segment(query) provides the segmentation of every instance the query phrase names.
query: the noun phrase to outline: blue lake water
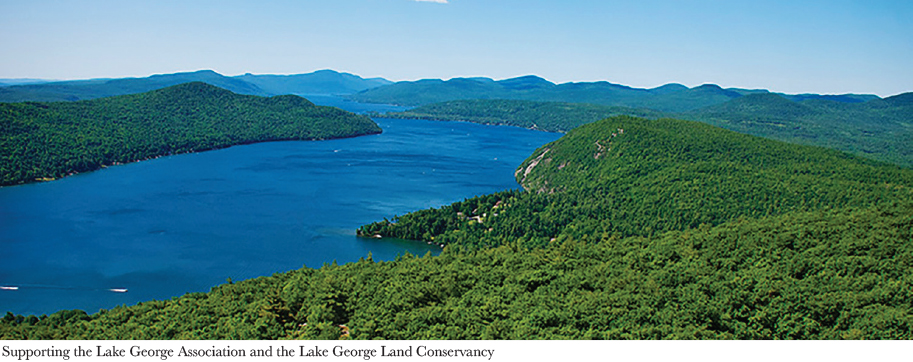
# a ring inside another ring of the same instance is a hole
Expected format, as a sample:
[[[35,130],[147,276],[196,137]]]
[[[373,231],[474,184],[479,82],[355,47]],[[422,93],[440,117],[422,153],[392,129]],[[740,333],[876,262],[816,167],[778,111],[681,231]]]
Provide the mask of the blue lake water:
[[[81,309],[92,313],[101,309],[153,299],[163,300],[190,292],[204,292],[228,279],[239,280],[300,268],[355,261],[372,253],[375,260],[389,260],[405,252],[420,254],[439,252],[439,247],[404,240],[356,238],[354,230],[360,225],[422,208],[437,207],[474,196],[518,187],[512,175],[516,167],[537,148],[561,135],[509,127],[483,126],[469,123],[376,119],[384,134],[337,140],[261,143],[193,154],[179,155],[114,167],[51,182],[0,188],[0,286],[18,286],[19,290],[0,290],[0,313],[47,314],[63,309]],[[346,102],[334,97],[312,97],[314,103],[338,106],[356,111],[393,110],[397,107]],[[129,289],[126,293],[111,292],[116,288]]]

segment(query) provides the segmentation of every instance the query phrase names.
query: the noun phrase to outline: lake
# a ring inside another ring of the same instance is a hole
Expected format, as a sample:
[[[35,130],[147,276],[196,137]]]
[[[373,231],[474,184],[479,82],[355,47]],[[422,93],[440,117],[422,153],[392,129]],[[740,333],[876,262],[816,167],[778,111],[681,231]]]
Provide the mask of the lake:
[[[406,252],[414,254],[439,253],[441,248],[413,241],[357,238],[354,231],[358,226],[423,208],[436,207],[478,195],[519,187],[513,177],[514,169],[537,148],[561,135],[503,126],[487,126],[458,122],[375,119],[384,130],[383,134],[338,140],[269,142],[174,156],[118,166],[45,183],[0,188],[0,286],[17,286],[19,290],[0,290],[0,313],[49,314],[62,309],[80,309],[91,312],[153,299],[164,300],[190,292],[204,292],[230,278],[236,281],[300,268],[355,261],[371,253],[375,260],[389,260]],[[403,107],[359,104],[325,96],[308,98],[318,104],[332,105],[358,112],[399,110]]]

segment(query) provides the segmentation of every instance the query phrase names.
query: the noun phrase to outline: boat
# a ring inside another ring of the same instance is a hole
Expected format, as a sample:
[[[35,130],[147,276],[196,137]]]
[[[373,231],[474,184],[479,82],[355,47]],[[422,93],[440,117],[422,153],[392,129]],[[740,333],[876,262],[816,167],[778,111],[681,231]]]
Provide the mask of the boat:
[[[129,290],[125,288],[111,288],[113,289],[109,289],[109,291],[119,293],[125,293]]]
[[[20,287],[14,286],[0,286],[0,290],[18,290],[19,288]]]

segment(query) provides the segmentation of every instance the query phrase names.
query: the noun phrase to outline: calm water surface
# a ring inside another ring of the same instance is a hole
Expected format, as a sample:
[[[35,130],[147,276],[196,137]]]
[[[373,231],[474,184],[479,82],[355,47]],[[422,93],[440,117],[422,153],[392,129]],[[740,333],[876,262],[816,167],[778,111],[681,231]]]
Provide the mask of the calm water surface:
[[[414,254],[437,253],[440,248],[404,240],[356,238],[354,230],[360,225],[418,209],[439,206],[474,196],[518,187],[512,175],[515,168],[539,146],[558,138],[559,134],[465,123],[377,119],[384,134],[340,140],[262,143],[193,154],[179,155],[114,167],[46,183],[0,188],[0,286],[18,286],[19,290],[0,290],[0,313],[48,314],[61,309],[82,309],[90,312],[155,299],[167,299],[189,292],[204,292],[228,279],[239,280],[328,263],[355,261],[371,252],[376,260],[389,260],[407,251]],[[308,97],[317,103],[338,106],[356,111],[397,109],[392,107],[352,103],[329,97]],[[111,291],[115,288],[129,289],[125,294]]]

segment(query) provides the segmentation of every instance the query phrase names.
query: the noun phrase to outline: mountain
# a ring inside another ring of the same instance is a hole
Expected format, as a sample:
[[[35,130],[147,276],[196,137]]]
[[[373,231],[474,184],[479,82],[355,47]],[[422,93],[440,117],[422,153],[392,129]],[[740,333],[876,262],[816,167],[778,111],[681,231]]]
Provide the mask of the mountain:
[[[908,110],[913,107],[913,92],[906,93],[900,94],[883,99],[883,102],[888,104],[892,106],[901,107],[906,107],[903,109]]]
[[[369,118],[330,107],[317,106],[303,98],[291,95],[265,97],[237,94],[203,82],[191,82],[144,93],[73,102],[27,103],[0,103],[0,186],[64,177],[70,174],[95,170],[109,165],[131,162],[171,154],[193,152],[255,142],[282,140],[310,140],[356,136],[382,132]]]
[[[573,103],[577,102],[582,103],[588,103],[601,105],[635,107],[638,102],[645,98],[652,98],[655,96],[647,90],[634,88],[608,82],[601,81],[599,82],[580,82],[559,84],[552,88],[540,91],[535,94],[525,96],[523,99],[545,101],[556,101]]]
[[[666,112],[678,112],[723,103],[743,96],[735,91],[726,89],[714,84],[706,84],[696,87],[682,90],[678,92],[670,92],[659,95],[652,99],[642,99],[630,104],[644,108],[653,109]]]
[[[381,78],[364,79],[348,73],[340,73],[330,70],[323,70],[307,74],[289,75],[255,75],[249,74],[233,77],[227,77],[210,70],[202,70],[193,72],[155,75],[143,78],[98,79],[14,85],[0,88],[0,102],[13,102],[36,101],[44,102],[85,100],[120,95],[140,93],[188,82],[204,82],[240,94],[267,96],[287,94],[347,94],[392,83]]]
[[[783,97],[796,102],[799,102],[812,99],[825,100],[846,103],[860,103],[878,99],[880,98],[874,95],[854,94],[832,95],[804,94],[791,95],[783,94],[779,94]]]
[[[795,143],[828,147],[913,168],[913,105],[905,101],[913,97],[913,92],[882,99],[876,99],[864,102],[842,102],[819,97],[806,98],[799,103],[773,93],[759,93],[744,96],[723,103],[675,115],[681,118],[699,121],[744,133]]]
[[[404,105],[419,105],[459,99],[478,99],[501,98],[507,94],[508,90],[498,83],[476,78],[455,78],[447,81],[435,79],[427,79],[410,82],[400,82],[359,92],[347,97],[355,101],[370,103],[380,103]]]
[[[371,103],[384,103],[417,106],[453,100],[482,99],[505,99],[589,103],[607,105],[629,106],[632,101],[645,97],[651,97],[652,93],[646,90],[632,88],[607,82],[554,84],[536,76],[524,76],[494,82],[472,78],[454,78],[446,81],[435,79],[429,79],[410,82],[401,82],[360,92],[348,97],[354,101]]]
[[[7,315],[0,320],[0,339],[21,339],[531,339],[913,339],[913,273],[913,242],[913,171],[817,147],[800,146],[745,135],[700,123],[668,119],[652,120],[620,116],[581,126],[535,152],[518,168],[517,177],[530,191],[510,191],[473,198],[437,209],[424,210],[360,229],[363,234],[401,235],[448,245],[439,256],[416,257],[408,254],[386,263],[367,258],[353,263],[301,269],[212,288],[211,292],[118,307],[91,315],[81,311],[61,311],[45,317]]]
[[[795,118],[809,115],[815,113],[811,106],[805,105],[788,99],[776,94],[770,93],[758,93],[746,95],[730,101],[698,110],[692,112],[694,113],[712,116],[718,116],[738,114],[744,116],[750,116],[763,117],[774,116],[788,118]]]
[[[394,83],[382,78],[372,78],[366,79],[347,73],[341,73],[331,70],[322,70],[311,73],[291,75],[254,75],[249,73],[244,75],[233,77],[257,86],[270,94],[349,94]]]
[[[518,183],[531,192],[507,192],[475,198],[438,209],[421,211],[364,227],[360,233],[477,247],[503,245],[522,240],[525,245],[542,246],[555,238],[618,234],[622,237],[696,228],[703,224],[716,225],[742,217],[759,217],[826,208],[872,205],[910,197],[913,184],[913,170],[857,157],[825,148],[796,145],[747,135],[696,122],[669,119],[649,120],[625,116],[619,116],[575,128],[560,139],[539,149],[517,169]]]
[[[507,79],[494,82],[506,89],[519,91],[537,89],[546,89],[554,87],[555,84],[537,76],[529,75],[520,77]]]
[[[36,84],[41,83],[54,82],[54,80],[39,79],[33,78],[5,78],[0,80],[0,86],[22,85],[27,84]]]
[[[183,83],[200,81],[240,94],[261,95],[269,95],[264,91],[256,86],[241,80],[223,76],[211,70],[202,70],[193,72],[154,75],[142,78],[99,79],[57,82],[11,86],[0,88],[0,102],[14,102],[35,101],[44,102],[85,100],[113,96],[146,92]]]
[[[655,88],[649,89],[650,92],[656,94],[666,94],[680,92],[688,89],[689,88],[681,84],[675,83],[670,83]]]
[[[555,84],[536,76],[524,76],[497,81],[484,78],[456,78],[448,80],[428,79],[411,82],[401,82],[362,91],[348,97],[352,100],[369,103],[381,103],[416,106],[455,100],[484,99],[502,99],[577,103],[649,109],[662,112],[684,112],[723,103],[750,94],[770,92],[766,90],[725,89],[717,85],[707,84],[691,88],[679,84],[669,84],[651,89],[635,88],[603,81],[597,82],[576,82]],[[856,103],[879,98],[872,95],[851,95],[809,95],[787,96],[798,100],[817,99]]]

